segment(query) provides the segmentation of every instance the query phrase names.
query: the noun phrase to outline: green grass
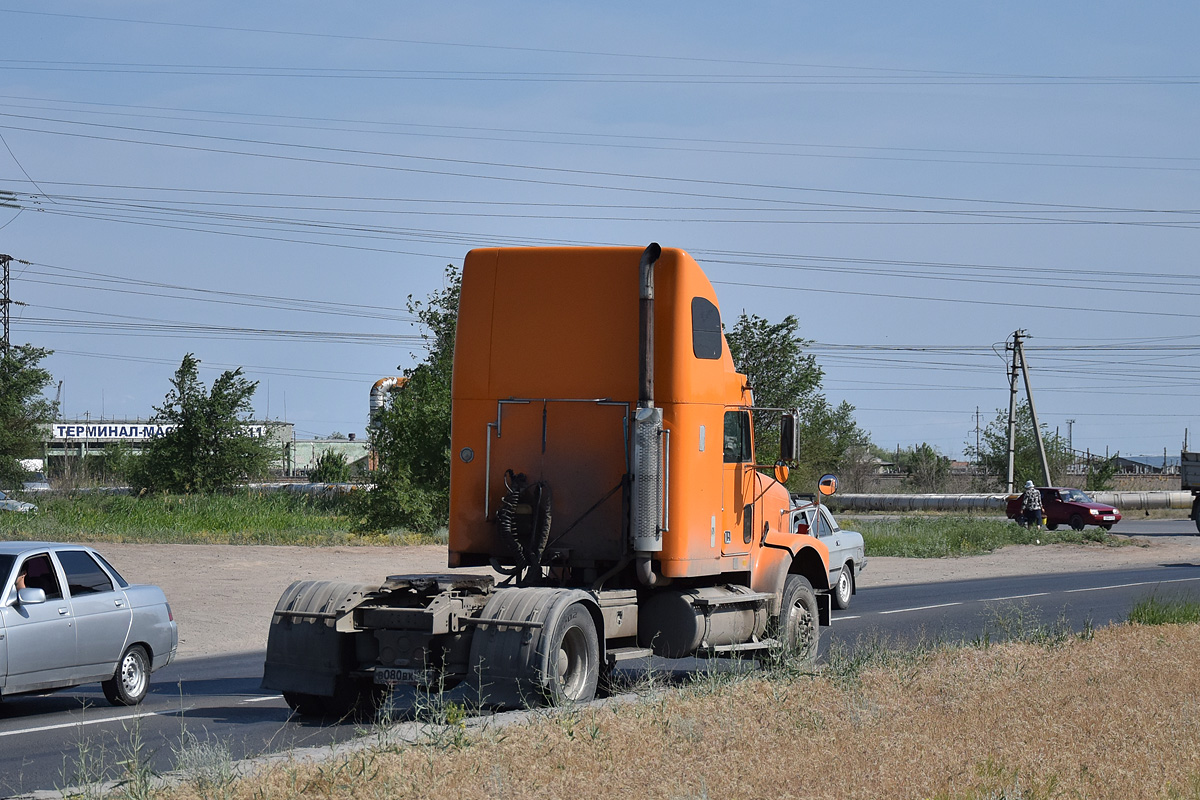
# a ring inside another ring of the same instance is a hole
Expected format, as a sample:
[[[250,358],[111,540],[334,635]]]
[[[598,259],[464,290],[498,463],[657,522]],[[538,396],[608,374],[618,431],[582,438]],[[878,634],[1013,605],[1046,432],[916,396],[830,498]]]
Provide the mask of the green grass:
[[[91,494],[65,495],[40,495],[34,498],[40,509],[36,514],[0,514],[0,537],[11,539],[63,541],[212,544],[328,545],[365,543],[374,544],[403,544],[444,543],[446,537],[394,532],[383,534],[361,534],[353,531],[353,504],[348,496],[320,497],[282,492],[243,492],[215,495],[155,495],[143,497]]]
[[[1160,597],[1155,593],[1135,603],[1129,614],[1129,622],[1147,625],[1194,623],[1200,622],[1200,602],[1187,595],[1168,597]]]
[[[907,516],[894,519],[873,519],[863,518],[843,522],[844,526],[863,533],[867,556],[890,556],[924,558],[973,555],[991,552],[1007,545],[1018,544],[1083,543],[1088,542],[1115,545],[1125,541],[1116,539],[1100,528],[1087,528],[1081,532],[1068,529],[1034,531],[1021,527],[1011,521],[960,516]]]

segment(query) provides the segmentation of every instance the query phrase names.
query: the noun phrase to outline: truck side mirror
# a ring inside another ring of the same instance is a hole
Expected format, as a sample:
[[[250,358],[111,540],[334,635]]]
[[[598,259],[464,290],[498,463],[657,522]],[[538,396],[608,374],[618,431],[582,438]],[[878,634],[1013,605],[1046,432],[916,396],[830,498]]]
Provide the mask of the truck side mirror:
[[[781,418],[780,429],[781,434],[780,449],[780,460],[786,462],[796,462],[800,455],[800,445],[799,414],[797,410],[784,413]]]

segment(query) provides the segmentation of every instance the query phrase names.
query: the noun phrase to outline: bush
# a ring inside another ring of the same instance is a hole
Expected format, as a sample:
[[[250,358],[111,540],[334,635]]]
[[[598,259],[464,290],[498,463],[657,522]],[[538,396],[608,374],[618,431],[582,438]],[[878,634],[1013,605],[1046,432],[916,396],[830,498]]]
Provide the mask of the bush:
[[[346,456],[342,453],[333,451],[326,451],[319,456],[313,468],[309,472],[309,479],[315,483],[345,483],[351,481],[351,468]]]

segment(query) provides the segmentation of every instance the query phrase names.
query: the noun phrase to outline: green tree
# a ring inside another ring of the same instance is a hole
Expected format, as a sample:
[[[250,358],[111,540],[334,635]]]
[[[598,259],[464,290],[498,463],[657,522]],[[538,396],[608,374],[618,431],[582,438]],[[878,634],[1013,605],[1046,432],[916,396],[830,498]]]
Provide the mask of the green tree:
[[[26,477],[19,459],[39,456],[43,433],[42,426],[53,421],[57,409],[53,401],[47,399],[41,394],[52,382],[52,375],[38,364],[53,351],[26,345],[10,346],[7,352],[0,353],[0,486],[20,487]]]
[[[258,478],[266,474],[273,454],[266,438],[257,437],[245,430],[252,413],[251,400],[258,384],[243,377],[241,368],[223,372],[207,391],[198,374],[200,361],[188,352],[171,381],[172,387],[161,406],[155,406],[155,423],[176,425],[174,430],[151,441],[129,468],[129,480],[135,487],[153,491],[205,493],[228,487],[241,480]]]
[[[1119,453],[1105,459],[1097,457],[1088,461],[1085,486],[1086,491],[1109,491],[1114,488],[1112,480],[1119,468]]]
[[[965,453],[980,465],[985,481],[985,488],[999,490],[1006,488],[1008,441],[1008,413],[1006,409],[998,409],[996,417],[983,429],[978,449],[973,441],[966,443]],[[1044,479],[1030,410],[1028,402],[1022,402],[1016,410],[1014,458],[1014,487],[1018,488],[1030,479],[1037,485],[1041,485]],[[1052,483],[1059,484],[1073,460],[1073,455],[1062,437],[1050,434],[1044,423],[1040,427]]]
[[[775,324],[759,316],[742,313],[732,328],[726,331],[726,339],[736,368],[746,375],[753,390],[755,406],[773,408],[799,408],[801,453],[789,485],[804,491],[809,490],[821,474],[838,471],[846,466],[850,454],[867,446],[870,437],[856,423],[853,416],[854,407],[846,402],[832,407],[820,390],[823,372],[812,354],[804,351],[812,342],[799,336],[799,323],[794,315],[788,315]],[[757,459],[762,464],[773,463],[779,454],[779,413],[758,411],[755,416]]]
[[[905,474],[905,484],[919,492],[933,493],[943,491],[950,472],[950,459],[942,454],[935,448],[923,442],[922,444],[908,449],[901,454],[900,468]]]
[[[424,302],[408,297],[407,309],[417,317],[428,351],[423,361],[404,372],[407,381],[370,423],[369,431],[371,446],[377,457],[374,491],[360,494],[362,527],[371,530],[402,528],[423,532],[432,532],[447,522],[449,515],[451,388],[454,346],[461,281],[460,272],[451,265],[446,267],[444,288],[431,294]]]

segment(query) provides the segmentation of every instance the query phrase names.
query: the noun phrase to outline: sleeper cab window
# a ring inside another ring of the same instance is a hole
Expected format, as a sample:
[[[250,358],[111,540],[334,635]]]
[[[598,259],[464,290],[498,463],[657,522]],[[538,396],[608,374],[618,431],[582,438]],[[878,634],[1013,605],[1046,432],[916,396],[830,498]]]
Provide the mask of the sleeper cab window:
[[[724,463],[733,463],[748,462],[752,460],[751,443],[751,430],[749,413],[745,411],[726,411],[724,415]]]
[[[696,358],[713,360],[721,358],[722,344],[721,322],[719,311],[713,303],[703,297],[694,297],[691,304],[693,343],[693,351]]]

